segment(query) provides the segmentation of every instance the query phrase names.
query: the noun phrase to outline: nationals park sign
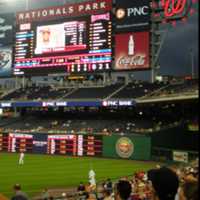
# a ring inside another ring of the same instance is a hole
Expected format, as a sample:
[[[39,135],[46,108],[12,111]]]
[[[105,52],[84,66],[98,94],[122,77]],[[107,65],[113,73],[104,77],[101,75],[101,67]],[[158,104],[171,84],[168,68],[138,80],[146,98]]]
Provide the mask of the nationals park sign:
[[[51,18],[62,17],[68,17],[80,15],[95,14],[101,12],[110,11],[112,8],[112,0],[97,0],[94,2],[87,2],[75,4],[67,4],[63,6],[46,8],[43,9],[33,10],[22,12],[17,13],[16,19],[17,23],[20,23],[34,21],[43,20]]]

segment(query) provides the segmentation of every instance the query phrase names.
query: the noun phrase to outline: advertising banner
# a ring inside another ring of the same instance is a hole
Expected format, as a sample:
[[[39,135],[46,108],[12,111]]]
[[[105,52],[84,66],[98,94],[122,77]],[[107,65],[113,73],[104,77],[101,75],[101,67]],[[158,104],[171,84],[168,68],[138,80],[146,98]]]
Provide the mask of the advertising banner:
[[[121,32],[142,31],[149,30],[150,28],[150,1],[148,0],[116,0],[116,14],[115,12],[116,20],[116,32]]]
[[[135,32],[133,33],[117,34],[115,38],[116,42],[115,51],[115,70],[133,70],[138,69],[136,70],[144,69],[148,69],[150,65],[150,57],[149,59],[150,53],[150,39],[149,32]]]
[[[34,134],[33,137],[33,153],[44,154],[48,153],[47,152],[47,139],[48,135],[46,134]]]
[[[6,77],[11,76],[12,72],[12,56],[13,38],[13,32],[14,18],[14,14],[0,14],[0,77]]]
[[[188,163],[188,152],[174,151],[173,152],[173,159],[174,161]]]

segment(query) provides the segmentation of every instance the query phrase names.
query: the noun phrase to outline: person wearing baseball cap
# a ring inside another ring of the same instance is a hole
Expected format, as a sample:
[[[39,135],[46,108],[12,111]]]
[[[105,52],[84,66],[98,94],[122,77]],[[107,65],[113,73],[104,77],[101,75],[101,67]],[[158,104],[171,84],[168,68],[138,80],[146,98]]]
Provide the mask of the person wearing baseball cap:
[[[150,170],[147,172],[148,180],[152,183],[153,191],[153,200],[174,200],[178,190],[179,186],[179,181],[178,177],[176,173],[170,169],[166,167],[162,167],[159,169],[154,169]]]
[[[15,184],[13,188],[15,193],[15,195],[10,199],[13,200],[28,200],[29,199],[27,195],[25,193],[21,191],[21,187],[20,184]]]

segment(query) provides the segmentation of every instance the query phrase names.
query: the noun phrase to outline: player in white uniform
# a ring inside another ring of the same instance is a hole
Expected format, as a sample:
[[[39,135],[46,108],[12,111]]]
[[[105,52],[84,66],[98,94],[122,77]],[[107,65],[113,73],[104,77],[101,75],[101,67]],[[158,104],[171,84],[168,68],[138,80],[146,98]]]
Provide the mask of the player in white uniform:
[[[91,188],[91,189],[95,189],[96,187],[96,182],[95,178],[96,174],[95,174],[94,170],[91,169],[89,172],[89,181]]]
[[[21,152],[20,155],[19,161],[19,165],[23,165],[24,163],[24,156],[25,156],[24,152]]]

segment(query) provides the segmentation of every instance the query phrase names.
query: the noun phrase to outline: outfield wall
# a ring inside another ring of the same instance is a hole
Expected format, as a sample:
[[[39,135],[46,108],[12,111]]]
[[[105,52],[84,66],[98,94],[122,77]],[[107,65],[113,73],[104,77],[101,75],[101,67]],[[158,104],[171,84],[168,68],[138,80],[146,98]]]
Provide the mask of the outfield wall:
[[[33,134],[15,133],[2,133],[0,136],[0,151],[9,152],[13,153],[23,151],[29,153],[44,154],[48,154],[52,155],[56,154],[60,155],[77,156],[88,156],[114,158],[124,159],[147,160],[151,160],[151,138],[147,136],[141,136],[137,135],[133,136],[119,136],[115,135],[111,136],[93,135],[81,135],[73,134],[69,135],[63,134],[45,134],[37,133]]]

